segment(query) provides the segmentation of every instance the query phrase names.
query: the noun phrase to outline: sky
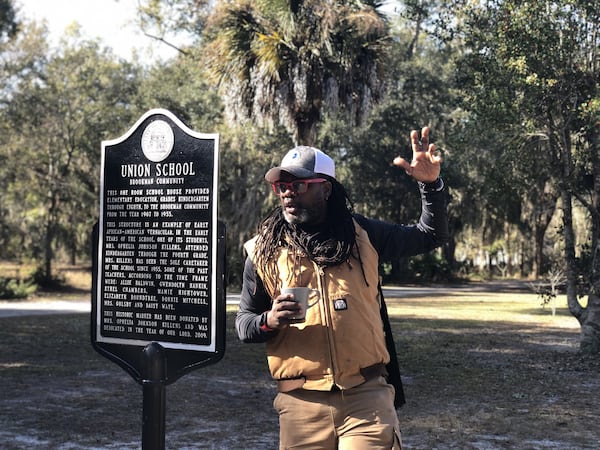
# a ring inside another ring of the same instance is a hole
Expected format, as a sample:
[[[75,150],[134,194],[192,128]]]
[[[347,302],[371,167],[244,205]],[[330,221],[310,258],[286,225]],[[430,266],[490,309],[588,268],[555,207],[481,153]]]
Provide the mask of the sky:
[[[147,59],[159,60],[175,56],[176,51],[164,44],[159,43],[143,35],[135,24],[137,0],[15,0],[15,6],[20,10],[19,17],[41,21],[45,19],[49,28],[51,43],[55,43],[69,25],[76,21],[80,24],[84,37],[92,39],[100,38],[103,44],[112,48],[115,54],[130,61],[133,48],[137,48],[140,55]]]
[[[84,36],[91,39],[100,38],[105,45],[112,48],[115,54],[127,60],[131,60],[132,49],[136,48],[140,56],[147,62],[167,59],[176,55],[176,50],[168,46],[143,35],[135,23],[136,15],[137,0],[15,0],[15,4],[20,11],[19,15],[21,19],[26,18],[38,21],[46,20],[50,34],[51,44],[56,43],[64,33],[66,28],[75,21],[80,24]],[[387,11],[392,11],[397,2],[393,0],[388,0]]]

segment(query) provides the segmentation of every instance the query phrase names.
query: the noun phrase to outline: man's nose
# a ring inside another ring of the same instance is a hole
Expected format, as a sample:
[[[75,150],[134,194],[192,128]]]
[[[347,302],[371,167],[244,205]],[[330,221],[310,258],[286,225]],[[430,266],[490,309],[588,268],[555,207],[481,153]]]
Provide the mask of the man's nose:
[[[293,189],[289,187],[280,195],[283,197],[295,197],[298,195],[296,191]]]

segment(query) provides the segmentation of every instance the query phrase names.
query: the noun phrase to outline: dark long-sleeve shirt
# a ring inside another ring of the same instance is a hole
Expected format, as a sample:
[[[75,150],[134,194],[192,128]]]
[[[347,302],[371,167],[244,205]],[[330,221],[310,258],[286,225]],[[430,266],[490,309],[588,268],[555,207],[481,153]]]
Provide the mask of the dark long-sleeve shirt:
[[[437,182],[426,185],[419,182],[422,202],[422,211],[418,224],[408,225],[395,224],[355,215],[355,220],[367,231],[369,239],[379,256],[380,261],[388,261],[393,258],[411,256],[428,252],[442,245],[448,240],[449,236],[444,187],[443,182],[440,178]],[[236,319],[236,327],[239,338],[245,342],[264,342],[274,335],[277,331],[270,331],[264,328],[266,321],[266,312],[271,309],[272,300],[265,289],[262,280],[257,275],[251,258],[246,258],[243,276],[243,283],[238,313]]]

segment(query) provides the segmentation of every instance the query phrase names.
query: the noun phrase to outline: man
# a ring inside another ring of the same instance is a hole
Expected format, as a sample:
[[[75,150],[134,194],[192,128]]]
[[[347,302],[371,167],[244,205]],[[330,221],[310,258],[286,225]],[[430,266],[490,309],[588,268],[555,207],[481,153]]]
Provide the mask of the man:
[[[257,236],[245,245],[248,255],[244,270],[242,291],[236,326],[239,337],[245,342],[266,342],[269,370],[279,386],[274,405],[280,417],[280,449],[353,449],[401,449],[399,425],[394,405],[394,388],[386,379],[390,355],[386,343],[378,293],[378,266],[382,260],[427,252],[443,244],[448,238],[444,185],[439,175],[441,159],[436,153],[434,144],[429,144],[429,129],[424,127],[420,140],[418,131],[411,131],[413,158],[410,163],[399,156],[393,162],[418,182],[422,199],[422,213],[418,225],[406,226],[386,223],[352,214],[345,191],[335,177],[335,165],[332,159],[320,150],[310,147],[297,147],[289,151],[279,167],[271,168],[265,175],[282,204],[261,223]],[[320,296],[316,305],[303,312],[291,294],[280,294],[283,287],[302,287],[319,290]],[[304,322],[297,323],[296,317],[306,313]]]

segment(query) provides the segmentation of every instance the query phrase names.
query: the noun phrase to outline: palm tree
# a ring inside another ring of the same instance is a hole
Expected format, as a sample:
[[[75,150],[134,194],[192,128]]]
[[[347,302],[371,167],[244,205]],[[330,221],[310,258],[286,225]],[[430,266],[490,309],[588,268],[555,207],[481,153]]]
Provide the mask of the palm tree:
[[[277,121],[287,129],[296,144],[312,145],[316,138],[318,126],[326,111],[341,112],[353,123],[360,123],[367,115],[372,105],[382,94],[382,70],[388,33],[387,21],[377,10],[381,2],[373,1],[295,0],[232,0],[220,2],[209,18],[206,31],[207,47],[203,50],[208,57],[207,69],[222,90],[228,116],[231,120],[238,121],[251,118],[257,125],[270,127]]]
[[[13,0],[0,0],[0,45],[5,39],[13,37],[17,33],[19,29],[19,25],[16,20],[15,7]]]

